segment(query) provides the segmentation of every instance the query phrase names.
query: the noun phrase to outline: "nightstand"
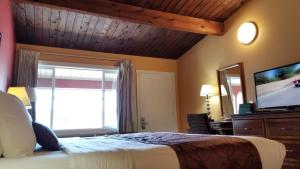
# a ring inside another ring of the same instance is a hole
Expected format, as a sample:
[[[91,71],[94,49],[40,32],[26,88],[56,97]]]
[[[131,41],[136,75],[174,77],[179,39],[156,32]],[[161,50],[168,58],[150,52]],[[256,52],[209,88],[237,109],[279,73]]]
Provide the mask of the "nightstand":
[[[212,130],[218,134],[223,135],[233,135],[233,125],[232,121],[213,121],[215,122],[210,122],[210,126]]]

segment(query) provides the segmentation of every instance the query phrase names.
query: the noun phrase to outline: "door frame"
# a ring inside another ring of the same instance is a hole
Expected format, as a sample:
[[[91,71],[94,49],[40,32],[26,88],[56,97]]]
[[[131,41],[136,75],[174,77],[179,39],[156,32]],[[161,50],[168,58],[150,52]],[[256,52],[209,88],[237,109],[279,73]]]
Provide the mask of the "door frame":
[[[137,122],[138,122],[137,127],[138,125],[138,132],[140,132],[142,131],[140,125],[141,121],[141,110],[140,93],[140,76],[143,74],[159,74],[170,75],[172,83],[171,89],[174,96],[172,97],[172,101],[174,110],[175,122],[175,131],[178,131],[178,119],[177,104],[177,100],[176,95],[177,97],[176,88],[176,84],[175,73],[173,72],[168,72],[152,71],[140,70],[136,70],[137,76],[137,113],[138,117]]]

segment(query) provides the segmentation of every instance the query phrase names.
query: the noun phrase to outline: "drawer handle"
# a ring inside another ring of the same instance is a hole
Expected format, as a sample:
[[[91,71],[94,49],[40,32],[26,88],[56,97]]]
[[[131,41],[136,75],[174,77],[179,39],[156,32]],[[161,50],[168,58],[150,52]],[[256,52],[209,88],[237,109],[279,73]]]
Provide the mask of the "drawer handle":
[[[281,127],[283,128],[279,128],[283,131],[291,131],[292,129],[293,128],[289,128]]]
[[[286,149],[286,152],[289,153],[293,153],[295,151],[292,149]]]
[[[251,128],[244,128],[245,131],[247,131],[251,130]]]

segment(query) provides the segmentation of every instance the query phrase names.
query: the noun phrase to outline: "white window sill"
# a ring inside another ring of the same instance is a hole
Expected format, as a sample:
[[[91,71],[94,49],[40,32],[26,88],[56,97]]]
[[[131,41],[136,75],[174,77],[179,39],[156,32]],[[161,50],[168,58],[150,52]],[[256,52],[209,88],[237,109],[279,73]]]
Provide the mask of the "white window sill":
[[[101,128],[97,129],[81,129],[63,130],[56,130],[54,131],[57,136],[60,137],[83,137],[96,136],[110,134],[117,134],[118,132],[118,130],[114,128]]]

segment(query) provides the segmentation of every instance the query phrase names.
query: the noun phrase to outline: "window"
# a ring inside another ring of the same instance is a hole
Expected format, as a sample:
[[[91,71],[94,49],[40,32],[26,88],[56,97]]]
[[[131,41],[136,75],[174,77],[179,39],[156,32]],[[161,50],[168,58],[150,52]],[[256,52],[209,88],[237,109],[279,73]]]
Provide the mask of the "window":
[[[100,69],[76,67],[58,66],[53,65],[39,64],[38,71],[37,99],[36,108],[36,120],[41,123],[51,128],[56,131],[63,130],[82,130],[110,128],[117,128],[117,83],[118,69]]]
[[[231,91],[229,92],[233,95],[231,95],[232,99],[232,102],[234,110],[234,114],[238,114],[239,110],[239,105],[243,103],[242,88],[241,84],[241,80],[240,77],[228,76],[227,79],[227,81]]]

